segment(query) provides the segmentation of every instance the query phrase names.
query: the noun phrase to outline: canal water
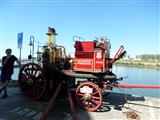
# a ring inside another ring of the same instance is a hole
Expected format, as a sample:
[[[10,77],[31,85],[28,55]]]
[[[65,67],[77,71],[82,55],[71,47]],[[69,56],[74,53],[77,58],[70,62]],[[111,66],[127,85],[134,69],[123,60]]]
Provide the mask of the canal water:
[[[121,81],[119,81],[120,83],[135,84],[152,85],[160,85],[160,69],[143,68],[135,67],[118,66],[113,66],[113,74],[114,72],[117,76],[118,77],[128,77]],[[147,96],[151,97],[160,98],[160,89],[124,89],[125,93],[133,94],[143,96]],[[14,73],[12,77],[13,80],[17,80],[18,78],[19,68],[15,68],[14,71]],[[122,93],[123,89],[121,90],[117,88],[114,88],[113,90],[114,92],[118,92]]]
[[[126,77],[128,78],[121,80],[123,81],[119,81],[119,83],[134,84],[151,85],[160,85],[160,69],[145,68],[135,67],[118,66],[114,66],[113,68],[113,72],[118,76],[116,77]],[[125,88],[125,90],[124,88],[125,93],[129,93],[142,96],[147,96],[151,97],[160,98],[160,89],[130,89]],[[120,92],[124,90],[118,90],[120,89],[116,88],[115,87],[114,91]]]

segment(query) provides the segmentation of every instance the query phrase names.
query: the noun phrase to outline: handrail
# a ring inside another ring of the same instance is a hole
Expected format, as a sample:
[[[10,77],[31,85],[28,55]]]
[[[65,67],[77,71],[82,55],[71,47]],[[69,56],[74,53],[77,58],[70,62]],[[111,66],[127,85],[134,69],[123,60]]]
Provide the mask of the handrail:
[[[81,39],[85,41],[85,39],[81,37],[77,36],[73,36],[73,41],[75,42],[76,41],[75,38],[78,38],[80,42]]]

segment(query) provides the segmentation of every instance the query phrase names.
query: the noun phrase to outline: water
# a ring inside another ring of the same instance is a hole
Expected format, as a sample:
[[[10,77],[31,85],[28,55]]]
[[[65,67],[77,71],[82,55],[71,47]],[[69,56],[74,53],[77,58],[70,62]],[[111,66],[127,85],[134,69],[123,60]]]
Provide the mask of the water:
[[[113,74],[114,72],[117,76],[118,77],[123,77],[128,76],[128,78],[127,78],[122,81],[119,82],[122,83],[131,84],[135,84],[152,85],[160,85],[160,70],[147,68],[130,67],[120,66],[114,66],[113,69]],[[129,93],[138,95],[143,96],[147,96],[151,97],[160,98],[160,89],[124,89],[126,93]],[[18,78],[19,69],[17,68],[14,69],[14,75],[13,73],[12,79],[13,79],[17,80]],[[113,90],[117,92],[122,92],[119,89],[115,88]]]
[[[119,66],[115,66],[113,67],[113,71],[117,76],[118,77],[123,77],[127,76],[129,77],[125,79],[121,81],[119,82],[121,83],[131,84],[135,84],[152,85],[160,85],[160,70],[156,69],[146,68],[133,67]],[[142,96],[147,96],[151,97],[160,98],[160,89],[139,89],[133,88],[135,89],[128,89],[126,88],[124,89],[126,93],[129,93]],[[119,91],[120,93],[120,90],[118,89],[114,89],[114,91]]]

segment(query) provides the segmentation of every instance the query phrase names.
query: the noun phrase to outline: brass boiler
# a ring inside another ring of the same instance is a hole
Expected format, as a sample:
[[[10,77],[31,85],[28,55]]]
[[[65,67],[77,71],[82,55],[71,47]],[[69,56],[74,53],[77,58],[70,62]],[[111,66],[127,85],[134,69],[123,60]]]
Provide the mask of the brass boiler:
[[[48,30],[48,34],[47,32],[48,37],[47,46],[44,46],[43,49],[44,56],[43,58],[43,62],[44,60],[46,64],[46,62],[49,64],[57,62],[55,61],[65,60],[66,58],[66,52],[65,47],[57,45],[56,44],[56,38],[57,32],[56,34],[54,28],[50,28],[49,26]]]

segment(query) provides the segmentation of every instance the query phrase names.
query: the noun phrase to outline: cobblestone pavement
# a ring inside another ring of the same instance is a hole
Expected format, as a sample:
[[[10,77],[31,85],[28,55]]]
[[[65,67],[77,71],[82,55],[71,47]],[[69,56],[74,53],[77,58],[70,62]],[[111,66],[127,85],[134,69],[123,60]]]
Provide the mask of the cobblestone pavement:
[[[88,112],[84,111],[78,107],[76,106],[78,114],[81,120],[118,120],[127,120],[127,119],[126,115],[127,111],[132,111],[136,112],[141,120],[156,120],[160,119],[160,99],[142,97],[142,96],[127,95],[127,99],[128,101],[126,104],[125,98],[123,94],[112,93],[108,96],[105,96],[103,102],[102,107],[96,112]],[[38,120],[48,104],[48,101],[31,101],[26,98],[23,96],[21,94],[18,87],[12,86],[10,87],[9,88],[9,97],[5,99],[0,99],[0,120]],[[55,103],[52,107],[52,109],[48,116],[47,120],[72,120],[72,119],[69,102],[67,98],[65,99],[57,99]]]

